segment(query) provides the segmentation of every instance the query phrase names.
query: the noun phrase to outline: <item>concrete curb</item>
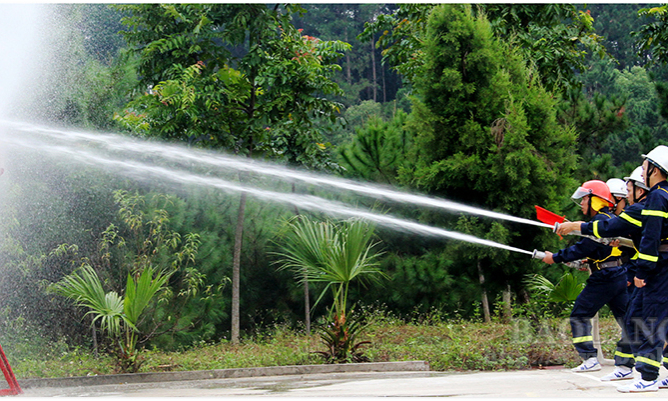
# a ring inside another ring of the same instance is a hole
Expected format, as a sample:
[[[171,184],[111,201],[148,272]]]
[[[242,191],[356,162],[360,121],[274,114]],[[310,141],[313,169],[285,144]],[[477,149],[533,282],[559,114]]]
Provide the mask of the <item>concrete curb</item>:
[[[108,375],[57,378],[37,379],[28,379],[18,380],[19,385],[23,388],[64,387],[89,386],[99,385],[162,382],[196,380],[255,377],[270,376],[360,372],[425,371],[429,371],[429,364],[425,361],[402,361],[400,362],[362,363],[350,364],[302,365],[231,369],[223,369],[200,371],[160,372]]]

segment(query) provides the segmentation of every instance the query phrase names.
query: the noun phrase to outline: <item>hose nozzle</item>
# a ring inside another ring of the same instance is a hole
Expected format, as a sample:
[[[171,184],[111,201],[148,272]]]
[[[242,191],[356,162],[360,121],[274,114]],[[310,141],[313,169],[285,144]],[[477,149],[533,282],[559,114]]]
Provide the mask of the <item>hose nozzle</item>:
[[[535,250],[534,250],[532,254],[532,258],[541,260],[545,258],[546,257],[546,253],[542,251],[538,251],[537,249]]]
[[[554,233],[558,233],[557,232],[560,227],[561,223],[557,222],[554,224],[553,231]],[[568,233],[568,234],[572,235],[576,235],[580,236],[582,235],[580,230],[573,230]],[[561,235],[560,236],[561,238]]]

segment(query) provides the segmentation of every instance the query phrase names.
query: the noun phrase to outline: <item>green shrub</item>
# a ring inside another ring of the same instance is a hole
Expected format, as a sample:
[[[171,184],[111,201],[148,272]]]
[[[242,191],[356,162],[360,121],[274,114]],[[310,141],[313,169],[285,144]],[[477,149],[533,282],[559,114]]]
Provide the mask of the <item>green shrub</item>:
[[[379,307],[359,307],[368,325],[360,340],[371,342],[364,347],[364,354],[373,362],[420,360],[428,361],[432,371],[481,371],[526,369],[552,365],[575,366],[580,360],[572,345],[568,318],[549,318],[537,321],[525,318],[515,319],[508,324],[498,322],[484,323],[458,319],[444,319],[438,311],[403,319]],[[178,352],[168,352],[153,348],[140,351],[144,362],[139,372],[179,371],[317,364],[324,362],[315,352],[322,349],[319,337],[282,325],[273,325],[243,337],[238,345],[225,340],[214,343],[201,342]],[[8,323],[0,338],[17,378],[81,376],[113,373],[114,361],[108,357],[95,358],[89,350],[69,347],[62,341],[48,342],[34,332],[19,321]],[[621,331],[612,317],[600,319],[602,346],[606,356],[611,357]]]

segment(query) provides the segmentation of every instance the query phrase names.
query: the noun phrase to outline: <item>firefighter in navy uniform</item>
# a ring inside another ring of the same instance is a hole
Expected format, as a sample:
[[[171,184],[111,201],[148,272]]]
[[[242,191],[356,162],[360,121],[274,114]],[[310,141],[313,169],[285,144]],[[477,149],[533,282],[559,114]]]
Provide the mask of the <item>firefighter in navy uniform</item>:
[[[613,178],[606,181],[606,184],[610,190],[612,197],[614,201],[614,206],[613,210],[614,215],[619,216],[624,209],[627,205],[627,199],[628,191],[626,183],[623,179]]]
[[[631,384],[617,389],[622,392],[646,392],[668,387],[668,379],[659,380],[659,375],[668,321],[668,189],[666,179],[668,172],[668,147],[660,145],[643,157],[643,173],[646,185],[650,188],[642,214],[642,235],[638,252],[634,282],[637,288],[637,294],[631,303],[629,313],[637,328],[631,335],[633,341],[637,341],[636,370],[642,375]]]
[[[593,344],[591,320],[595,315],[605,304],[609,306],[615,317],[619,322],[625,316],[627,300],[625,268],[620,258],[621,252],[618,248],[605,245],[588,238],[582,238],[577,243],[554,254],[547,251],[543,261],[549,264],[570,262],[586,258],[591,270],[591,274],[585,287],[577,298],[570,316],[570,321],[574,346],[583,360],[582,364],[572,370],[576,372],[588,372],[601,370],[601,366],[597,358],[597,350]],[[603,181],[593,180],[586,182],[576,190],[572,197],[574,201],[580,201],[580,206],[583,214],[595,221],[609,220],[613,215],[610,211],[613,203],[609,188]]]
[[[632,258],[631,262],[628,266],[626,274],[627,276],[627,291],[629,294],[629,306],[636,290],[634,282],[636,268],[635,263],[638,257],[637,251],[640,243],[642,223],[641,225],[642,216],[635,216],[639,207],[640,213],[644,207],[644,202],[649,191],[644,181],[642,174],[643,169],[641,165],[632,172],[631,176],[625,178],[628,188],[628,193],[627,202],[631,205],[639,204],[632,209],[631,213],[626,215],[633,218],[628,220],[636,225],[640,231],[640,234],[634,233],[630,235],[633,240],[635,249],[635,253]]]
[[[599,238],[608,237],[630,237],[634,243],[634,248],[620,248],[629,251],[628,256],[622,255],[624,263],[627,288],[636,289],[631,283],[633,276],[629,278],[628,271],[635,272],[634,261],[638,258],[636,249],[639,245],[642,234],[642,213],[647,188],[643,181],[642,174],[642,167],[637,167],[629,177],[625,177],[626,197],[628,204],[618,216],[607,220],[597,220],[587,223],[581,221],[562,223],[557,230],[557,234],[564,235],[578,229],[582,234],[595,236]],[[629,339],[629,334],[634,328],[630,321],[629,308],[624,318],[618,322],[622,328],[622,338],[617,344],[615,354],[615,371],[601,378],[602,381],[612,381],[633,379],[633,370],[637,350]],[[627,291],[630,300],[635,293]],[[614,196],[613,188],[610,189]],[[610,180],[606,183],[610,186]]]

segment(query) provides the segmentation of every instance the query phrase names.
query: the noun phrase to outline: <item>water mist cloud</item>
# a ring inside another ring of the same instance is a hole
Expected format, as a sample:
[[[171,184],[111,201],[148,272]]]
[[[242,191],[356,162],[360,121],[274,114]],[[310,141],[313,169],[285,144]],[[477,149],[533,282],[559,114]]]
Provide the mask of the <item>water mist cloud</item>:
[[[35,84],[33,72],[38,68],[40,51],[39,26],[43,16],[43,7],[38,4],[0,4],[0,35],[3,39],[0,43],[0,104],[0,115],[7,115],[9,110],[14,106],[19,98]]]

